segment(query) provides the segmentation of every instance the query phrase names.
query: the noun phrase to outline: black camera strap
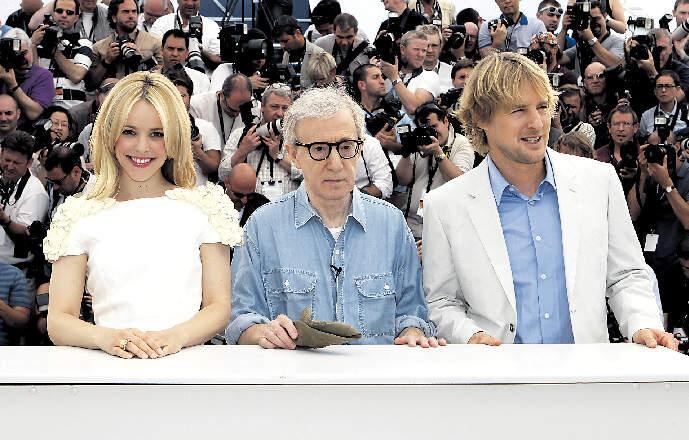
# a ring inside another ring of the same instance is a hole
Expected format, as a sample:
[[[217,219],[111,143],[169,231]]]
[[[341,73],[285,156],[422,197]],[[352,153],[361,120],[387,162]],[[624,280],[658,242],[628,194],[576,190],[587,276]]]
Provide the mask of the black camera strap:
[[[346,75],[349,73],[347,71],[349,66],[369,45],[368,41],[364,40],[359,46],[348,51],[346,55],[337,66],[336,71],[336,75]],[[334,58],[337,50],[339,53],[339,47],[336,43],[333,46],[333,52],[332,54]]]
[[[414,70],[408,80],[403,81],[403,82],[406,88],[412,80],[422,74],[424,71],[423,67],[421,67],[419,68]]]
[[[7,184],[3,183],[0,187],[0,201],[3,206],[13,205],[17,203],[21,196],[30,177],[31,177],[31,173],[27,170],[24,176],[22,176],[16,185],[16,192],[13,203],[10,203],[10,199],[13,192],[15,188],[15,184]]]
[[[686,123],[686,108],[680,108],[680,104],[676,101],[676,111],[672,114],[671,118],[671,122],[668,124],[670,131],[673,131],[679,118],[680,113],[684,113],[684,120]],[[654,114],[654,119],[659,116],[661,111],[660,108],[660,103],[655,107]]]
[[[416,162],[418,155],[414,153],[414,157],[412,165],[412,178],[410,182],[407,187],[407,203],[405,208],[404,215],[405,219],[408,218],[410,209],[413,190],[414,185],[416,180]]]
[[[361,150],[361,157],[363,161],[365,170],[369,184],[369,186],[373,186],[373,183],[371,178],[370,175],[365,157],[364,156],[364,150]]]
[[[224,117],[224,113],[222,109],[219,96],[217,96],[216,100],[218,117],[221,130],[222,138],[223,142],[227,142],[227,138],[225,130]],[[234,116],[229,132],[232,133],[236,119]]]

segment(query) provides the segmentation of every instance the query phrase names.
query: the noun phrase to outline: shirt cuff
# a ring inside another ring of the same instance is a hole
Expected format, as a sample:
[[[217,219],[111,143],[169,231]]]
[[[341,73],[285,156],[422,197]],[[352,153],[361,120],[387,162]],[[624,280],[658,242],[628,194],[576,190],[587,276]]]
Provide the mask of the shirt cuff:
[[[414,327],[419,329],[423,332],[426,337],[432,337],[436,336],[436,329],[433,323],[424,320],[420,318],[413,316],[406,315],[396,318],[396,333],[397,337],[405,328]]]
[[[234,345],[238,344],[238,341],[243,332],[250,327],[257,324],[264,324],[269,322],[269,319],[261,315],[253,313],[247,313],[238,316],[233,320],[230,323],[225,332],[226,341],[228,345]]]

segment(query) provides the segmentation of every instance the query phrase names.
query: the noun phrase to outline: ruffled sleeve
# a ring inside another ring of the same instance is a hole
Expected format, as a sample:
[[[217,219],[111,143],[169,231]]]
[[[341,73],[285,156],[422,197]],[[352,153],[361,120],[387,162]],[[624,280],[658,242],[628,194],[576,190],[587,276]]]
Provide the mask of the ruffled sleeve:
[[[173,199],[188,202],[196,206],[206,215],[213,230],[205,232],[201,240],[203,243],[210,243],[219,242],[225,245],[234,246],[241,244],[243,236],[243,230],[239,225],[239,216],[228,196],[224,193],[223,189],[218,185],[209,182],[204,185],[191,189],[178,188],[167,192],[167,196]]]
[[[51,263],[57,261],[60,257],[68,255],[80,255],[87,252],[85,237],[75,229],[77,222],[85,217],[92,215],[115,204],[115,199],[110,199],[96,200],[70,196],[58,208],[51,222],[50,228],[43,242],[43,248],[46,259]]]

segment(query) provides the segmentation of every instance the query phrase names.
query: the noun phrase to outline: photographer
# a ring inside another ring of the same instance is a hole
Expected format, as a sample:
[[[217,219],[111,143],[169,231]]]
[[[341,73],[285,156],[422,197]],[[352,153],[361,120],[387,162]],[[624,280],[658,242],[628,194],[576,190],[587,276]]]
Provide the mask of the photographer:
[[[324,51],[320,47],[306,40],[303,35],[298,23],[294,17],[290,16],[281,16],[276,21],[272,36],[277,40],[284,51],[282,63],[284,64],[295,63],[299,66],[297,70],[300,72],[300,84],[301,88],[307,88],[314,84],[306,71],[306,67],[312,55]]]
[[[37,221],[43,221],[46,217],[48,206],[48,195],[39,180],[30,173],[29,169],[31,165],[34,148],[34,139],[28,133],[21,131],[15,131],[7,136],[3,143],[3,147],[0,153],[0,167],[2,171],[2,178],[0,182],[0,204],[3,208],[0,212],[0,225],[2,229],[0,233],[0,262],[11,264],[21,269],[25,269],[33,257],[28,248],[28,226]]]
[[[577,76],[569,69],[561,65],[559,61],[562,56],[562,51],[559,46],[556,38],[554,34],[550,32],[544,32],[533,36],[530,48],[532,52],[535,50],[541,52],[545,62],[547,72],[551,80],[551,84],[555,90],[564,85],[568,84],[577,85]]]
[[[575,85],[567,84],[559,88],[560,112],[559,119],[560,125],[564,133],[579,132],[583,134],[589,141],[592,147],[596,142],[596,135],[594,127],[590,124],[581,120],[582,116],[583,99],[580,88]]]
[[[667,129],[671,131],[679,131],[685,129],[687,126],[688,111],[686,103],[679,103],[677,98],[680,87],[678,75],[672,71],[663,71],[655,78],[654,91],[659,104],[642,113],[639,134],[642,138],[646,138],[653,133],[658,134],[655,130],[655,124],[656,118],[661,117],[665,118]]]
[[[396,42],[400,40],[404,34],[410,31],[415,30],[417,26],[429,23],[423,15],[415,10],[409,9],[407,4],[408,0],[383,0],[384,6],[388,13],[388,18],[382,22],[376,36],[380,36],[382,32],[388,33],[393,35]]]
[[[318,4],[310,12],[311,24],[304,33],[306,40],[315,44],[319,38],[333,34],[334,30],[334,21],[336,17],[342,13],[340,3],[336,0],[320,0]]]
[[[161,70],[165,70],[170,68],[174,65],[184,66],[189,52],[189,38],[188,34],[178,29],[170,29],[163,35],[162,44],[162,63]],[[182,67],[193,83],[194,93],[204,93],[210,90],[210,81],[207,75],[189,67]]]
[[[462,44],[460,46],[449,44],[449,41],[445,43],[439,57],[440,61],[452,65],[465,59],[469,59],[477,62],[480,58],[478,50],[477,43],[479,28],[475,23],[469,21],[462,24],[454,25],[447,28],[444,32],[444,39],[450,40],[454,34],[460,33],[464,36]],[[452,30],[457,28],[458,32]],[[463,25],[463,33],[461,30]]]
[[[18,343],[16,339],[16,330],[20,329],[25,326],[29,322],[34,303],[33,294],[27,289],[27,281],[22,271],[12,266],[5,263],[0,263],[0,346],[14,345]]]
[[[251,123],[258,111],[258,106],[252,106],[252,84],[248,77],[240,73],[229,75],[224,81],[220,91],[211,91],[192,96],[190,104],[190,114],[196,118],[200,118],[210,122],[220,136],[221,145],[225,143],[235,129],[240,128]]]
[[[52,74],[47,70],[33,63],[33,59],[31,39],[22,31],[18,29],[11,29],[0,40],[2,55],[6,61],[5,65],[0,65],[0,93],[10,94],[17,102],[21,111],[19,126],[24,126],[27,122],[37,119],[46,107],[51,103],[55,93]]]
[[[140,70],[148,70],[158,64],[162,64],[161,43],[160,38],[146,32],[137,30],[138,8],[134,0],[111,0],[108,9],[108,19],[113,30],[113,35],[99,41],[93,46],[93,61],[87,77],[87,88],[94,89],[102,82],[104,78],[113,77],[120,79],[132,72]]]
[[[69,108],[86,101],[85,85],[84,79],[91,65],[92,52],[91,48],[92,44],[88,39],[81,38],[75,27],[80,13],[78,0],[56,0],[52,16],[52,23],[46,23],[38,27],[31,36],[34,49],[34,56],[38,58],[38,64],[52,73],[54,78],[55,96],[52,100],[54,104]]]
[[[400,99],[407,114],[413,115],[418,107],[427,102],[433,101],[439,94],[439,78],[437,73],[422,69],[430,39],[423,33],[418,31],[409,31],[403,35],[400,41],[400,56],[396,58],[394,65],[380,59],[380,69],[390,83],[389,89]]]
[[[671,132],[666,144],[648,144],[641,146],[638,158],[640,171],[639,179],[627,196],[630,214],[636,226],[647,262],[654,270],[661,286],[661,297],[668,295],[662,288],[666,285],[667,270],[677,259],[677,247],[686,229],[689,229],[689,168],[684,155],[678,157],[682,143],[676,141],[687,134],[683,133],[677,137]]]
[[[221,63],[220,52],[220,44],[219,37],[220,29],[217,23],[213,20],[199,14],[201,0],[179,0],[179,6],[176,13],[166,15],[157,19],[151,28],[150,33],[154,36],[161,38],[169,29],[180,29],[190,34],[190,45],[189,49],[191,54],[196,54],[216,65]]]
[[[478,38],[478,46],[482,59],[493,52],[500,51],[507,51],[516,52],[518,48],[524,48],[529,47],[533,35],[546,31],[545,25],[542,21],[535,18],[529,19],[519,10],[519,0],[494,0],[500,9],[501,15],[496,19],[484,22],[480,28]]]
[[[583,79],[585,96],[584,97],[584,120],[593,126],[596,134],[596,141],[593,149],[597,149],[607,144],[610,138],[606,122],[611,111],[616,107],[618,103],[613,91],[608,86],[608,80],[606,76],[606,70],[604,65],[598,62],[594,62],[587,67],[584,73]]]
[[[97,0],[80,0],[80,11],[79,18],[75,26],[76,31],[80,34],[80,37],[88,40],[93,43],[108,36],[110,32],[107,20],[107,7],[106,2],[101,3]],[[36,29],[43,22],[45,15],[53,15],[54,1],[49,1],[43,7],[33,14],[29,23],[29,29]]]
[[[222,154],[222,159],[218,172],[220,179],[224,179],[231,172],[233,167],[242,163],[248,163],[255,171],[257,177],[256,192],[263,195],[271,200],[275,200],[282,195],[292,191],[298,187],[302,177],[301,171],[293,165],[292,157],[286,154],[282,140],[282,119],[292,103],[292,94],[289,86],[282,84],[275,84],[268,87],[262,97],[261,120],[259,125],[253,125],[247,128],[238,128],[233,131],[224,147]]]
[[[687,337],[685,330],[689,324],[689,232],[684,231],[677,250],[677,261],[672,264],[668,269],[665,278],[660,284],[662,306],[667,316],[668,329],[674,334],[679,333]]]
[[[628,80],[633,82],[636,86],[643,90],[652,90],[655,79],[661,71],[669,70],[674,72],[678,75],[680,88],[676,90],[678,101],[683,101],[689,88],[689,67],[675,57],[670,33],[667,29],[657,28],[649,31],[648,35],[651,39],[651,45],[642,47],[639,42],[632,39],[628,40],[626,48],[631,60],[632,68],[627,72]],[[644,108],[648,108],[651,103],[647,102]]]
[[[210,122],[199,118],[194,118],[190,113],[191,129],[191,145],[194,162],[194,166],[196,173],[196,185],[199,186],[203,185],[208,181],[209,177],[217,174],[220,161],[221,144],[220,137]],[[169,69],[165,69],[162,73],[174,84],[179,91],[186,108],[188,112],[190,108],[190,99],[194,92],[194,84],[184,69],[180,64],[173,64]]]
[[[70,145],[58,145],[50,149],[45,161],[45,169],[47,173],[47,181],[46,188],[49,198],[48,223],[50,223],[57,207],[64,203],[66,198],[83,192],[91,176],[89,172],[82,168],[81,163],[81,158],[84,152],[84,146],[80,144],[72,144]]]
[[[438,94],[443,94],[453,87],[451,77],[452,66],[438,59],[443,48],[443,41],[442,36],[438,27],[433,25],[421,25],[416,30],[425,34],[429,38],[429,43],[423,65],[424,70],[435,72],[439,78]],[[453,33],[447,44],[464,45],[464,34],[458,34]]]
[[[16,130],[21,112],[15,99],[11,95],[5,94],[0,94],[0,147],[4,139],[8,134]]]
[[[592,62],[599,62],[606,67],[612,67],[624,63],[624,40],[622,36],[610,32],[607,27],[608,14],[603,11],[600,1],[591,1],[590,6],[589,17],[585,18],[573,15],[568,11],[563,18],[561,35],[565,35],[570,28],[575,34],[578,42],[575,46],[565,50],[559,62],[571,68],[578,77]],[[579,16],[586,13],[578,11]],[[563,47],[561,36],[560,47]]]
[[[455,19],[456,13],[455,6],[451,0],[409,0],[408,7],[423,15],[427,22],[443,30],[449,26],[455,24]]]
[[[423,199],[426,193],[461,175],[471,169],[474,163],[474,150],[467,138],[457,133],[456,128],[459,122],[450,121],[451,116],[434,104],[430,103],[420,107],[416,116],[416,122],[419,127],[426,127],[435,134],[417,144],[418,152],[402,157],[397,166],[396,171],[400,184],[409,186],[409,191],[406,206],[404,210],[408,224],[416,240],[421,238],[423,223]]]
[[[615,168],[622,184],[623,190],[626,195],[635,183],[637,177],[638,165],[637,160],[639,148],[636,138],[636,134],[639,128],[638,118],[635,112],[628,105],[621,105],[612,110],[608,119],[608,128],[610,135],[610,143],[600,148],[594,152],[594,157],[599,161],[612,164]]]
[[[334,28],[334,33],[329,35],[323,36],[314,43],[326,52],[332,54],[337,64],[337,75],[343,76],[351,81],[353,72],[360,66],[369,63],[369,59],[364,50],[369,47],[369,43],[358,35],[358,22],[354,16],[345,13],[337,16],[333,22]]]
[[[170,0],[141,0],[140,5],[143,12],[139,16],[137,29],[149,32],[156,20],[162,16],[174,13],[174,6]]]
[[[210,90],[216,91],[221,90],[224,80],[229,76],[236,73],[240,73],[245,75],[250,79],[256,99],[260,99],[260,96],[271,81],[275,82],[271,76],[276,66],[272,65],[268,65],[268,61],[273,59],[273,46],[263,32],[256,28],[251,28],[244,34],[239,37],[238,47],[236,55],[236,62],[232,63],[222,63],[213,71],[210,81]],[[249,49],[249,45],[263,42],[267,45],[266,50]]]

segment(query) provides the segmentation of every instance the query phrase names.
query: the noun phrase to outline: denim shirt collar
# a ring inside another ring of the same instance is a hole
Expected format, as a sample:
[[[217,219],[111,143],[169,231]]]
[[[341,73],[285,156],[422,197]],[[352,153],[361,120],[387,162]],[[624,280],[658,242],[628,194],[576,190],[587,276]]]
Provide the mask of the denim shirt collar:
[[[503,193],[511,184],[506,180],[492,160],[489,153],[486,159],[488,164],[488,170],[490,183],[497,206],[500,206]],[[551,162],[547,150],[546,151],[545,159],[546,171],[546,175],[539,187],[545,182],[551,185],[553,189],[557,189],[556,185]]]
[[[309,201],[305,183],[304,181],[296,191],[295,200],[295,228],[298,229],[303,226],[313,217],[320,217]],[[366,231],[366,215],[362,199],[362,195],[358,188],[354,187],[352,193],[352,201],[348,218],[351,217],[360,224],[364,231]]]

